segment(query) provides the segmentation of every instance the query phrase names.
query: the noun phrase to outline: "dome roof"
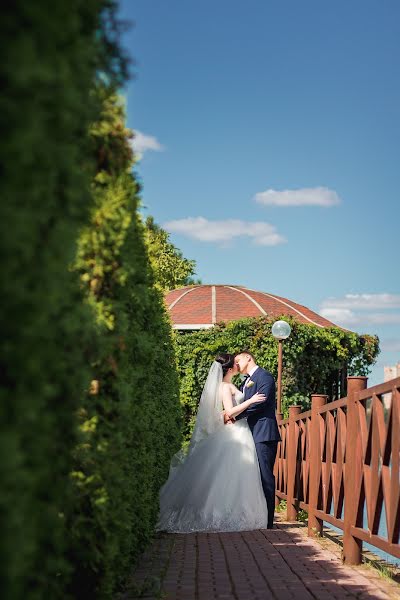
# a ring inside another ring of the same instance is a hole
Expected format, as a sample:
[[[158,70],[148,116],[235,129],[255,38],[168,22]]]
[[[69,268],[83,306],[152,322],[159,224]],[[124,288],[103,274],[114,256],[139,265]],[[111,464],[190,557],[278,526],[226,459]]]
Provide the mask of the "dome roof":
[[[334,327],[334,324],[311,310],[288,299],[264,292],[252,290],[242,286],[224,285],[194,285],[169,291],[164,297],[170,313],[174,328],[179,330],[208,328],[219,322],[227,322],[243,318],[264,316],[271,317],[278,317],[284,315],[293,317],[301,323],[312,324],[321,327]]]

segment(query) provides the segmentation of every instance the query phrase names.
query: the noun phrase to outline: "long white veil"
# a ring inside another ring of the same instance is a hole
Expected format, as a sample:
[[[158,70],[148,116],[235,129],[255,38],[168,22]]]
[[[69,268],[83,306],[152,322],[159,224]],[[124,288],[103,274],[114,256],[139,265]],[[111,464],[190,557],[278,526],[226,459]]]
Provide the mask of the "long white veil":
[[[214,361],[211,366],[201,395],[194,429],[191,438],[188,451],[181,450],[172,457],[170,468],[170,477],[175,474],[174,471],[183,463],[185,459],[194,449],[197,444],[210,435],[215,432],[217,428],[224,425],[222,410],[222,405],[219,396],[219,389],[223,376],[222,366],[219,362]]]
[[[195,425],[190,442],[188,453],[191,453],[196,445],[211,434],[214,433],[219,426],[223,425],[222,406],[219,396],[219,389],[223,376],[222,366],[219,362],[214,361],[211,366],[204,386],[202,392],[199,404]]]

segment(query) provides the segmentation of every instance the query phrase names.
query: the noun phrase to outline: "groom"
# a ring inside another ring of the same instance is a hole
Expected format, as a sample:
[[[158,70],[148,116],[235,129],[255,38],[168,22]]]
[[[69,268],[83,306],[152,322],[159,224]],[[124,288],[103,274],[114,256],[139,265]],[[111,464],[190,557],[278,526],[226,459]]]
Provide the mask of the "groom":
[[[235,361],[239,367],[240,373],[246,376],[240,389],[244,392],[244,400],[251,398],[256,392],[266,395],[266,401],[254,404],[236,416],[236,420],[246,417],[254,439],[259,464],[262,483],[268,510],[268,528],[272,530],[275,506],[275,478],[273,473],[277,447],[280,437],[275,414],[275,382],[273,376],[267,371],[257,365],[253,355],[247,351],[242,351],[235,355]]]

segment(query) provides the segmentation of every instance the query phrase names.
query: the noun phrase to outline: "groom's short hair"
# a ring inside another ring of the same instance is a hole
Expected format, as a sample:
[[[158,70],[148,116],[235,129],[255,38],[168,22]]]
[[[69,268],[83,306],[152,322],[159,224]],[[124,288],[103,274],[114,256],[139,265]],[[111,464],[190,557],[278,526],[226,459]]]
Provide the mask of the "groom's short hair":
[[[240,355],[242,354],[246,354],[250,356],[254,361],[255,363],[256,361],[254,354],[248,350],[244,349],[246,350],[242,350],[235,353],[235,358]]]

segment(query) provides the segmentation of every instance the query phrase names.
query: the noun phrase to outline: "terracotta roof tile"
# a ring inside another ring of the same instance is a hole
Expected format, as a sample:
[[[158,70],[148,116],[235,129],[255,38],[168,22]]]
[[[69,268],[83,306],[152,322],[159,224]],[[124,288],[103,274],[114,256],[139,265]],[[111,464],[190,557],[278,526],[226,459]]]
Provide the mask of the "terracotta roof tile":
[[[302,323],[314,324],[321,327],[331,327],[335,325],[311,310],[286,298],[259,291],[251,290],[242,286],[218,285],[196,285],[172,290],[166,294],[165,300],[170,312],[174,327],[178,329],[182,326],[196,325],[197,328],[209,326],[221,321],[227,322],[247,317],[255,317],[262,316],[277,317],[285,314],[293,317]]]

